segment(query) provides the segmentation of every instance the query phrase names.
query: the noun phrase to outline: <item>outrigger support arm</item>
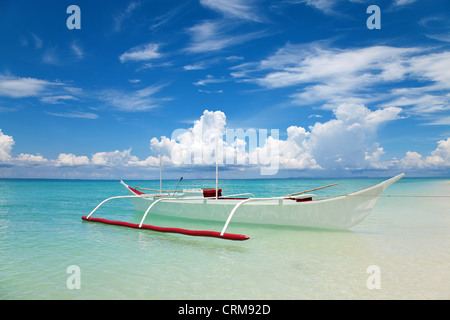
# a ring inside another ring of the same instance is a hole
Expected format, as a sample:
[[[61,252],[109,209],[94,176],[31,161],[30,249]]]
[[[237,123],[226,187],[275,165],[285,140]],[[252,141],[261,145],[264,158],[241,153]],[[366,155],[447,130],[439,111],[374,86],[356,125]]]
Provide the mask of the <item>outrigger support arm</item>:
[[[249,198],[241,201],[237,203],[230,213],[224,226],[221,232],[222,236],[225,232],[233,216],[238,208],[242,205],[250,201],[261,201],[279,199],[277,200],[284,199],[288,199],[285,197],[274,197],[270,198]],[[313,194],[305,194],[297,197],[313,197],[317,198],[317,196]]]
[[[192,230],[176,228],[159,227],[150,225],[143,225],[144,220],[152,207],[158,202],[163,200],[174,199],[172,198],[161,198],[153,202],[146,211],[142,219],[140,225],[136,224],[118,221],[109,220],[98,218],[90,218],[93,213],[102,205],[106,202],[114,199],[131,198],[146,198],[142,195],[130,195],[126,196],[117,196],[108,198],[103,201],[87,216],[82,216],[82,220],[90,221],[95,222],[99,222],[107,224],[123,226],[140,229],[146,229],[159,232],[178,233],[193,236],[213,237],[218,238],[232,240],[236,240],[241,241],[250,239],[248,236],[237,234],[231,234],[227,233],[223,234],[219,234],[219,232],[212,231]]]
[[[234,208],[232,210],[221,232],[220,236],[223,236],[235,212],[238,208],[239,207],[243,204],[255,198],[249,198],[244,200],[243,200],[236,204]]]
[[[116,199],[129,198],[135,198],[139,197],[142,198],[142,196],[140,195],[130,195],[126,196],[117,196],[108,198],[101,202],[86,218],[86,220],[89,220],[90,216],[101,206],[106,202],[112,200]],[[145,212],[143,217],[139,225],[139,228],[141,228],[146,217],[152,207],[157,203],[161,201],[167,199],[165,198],[160,198],[152,203]]]
[[[155,201],[149,206],[145,212],[141,221],[139,225],[139,228],[141,228],[146,217],[152,207],[157,203],[165,199],[163,198],[161,198]]]
[[[106,202],[114,199],[129,198],[141,197],[143,196],[135,195],[131,195],[127,196],[117,196],[106,199],[99,204],[86,218],[87,221],[91,215],[102,205]]]

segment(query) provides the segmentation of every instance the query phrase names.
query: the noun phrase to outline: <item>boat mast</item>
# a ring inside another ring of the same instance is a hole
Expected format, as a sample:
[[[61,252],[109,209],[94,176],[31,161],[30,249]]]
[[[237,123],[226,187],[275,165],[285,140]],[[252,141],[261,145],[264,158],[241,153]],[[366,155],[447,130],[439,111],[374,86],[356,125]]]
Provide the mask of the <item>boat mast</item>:
[[[160,194],[162,194],[162,159],[161,155],[159,155],[160,165]]]
[[[218,199],[218,155],[217,148],[218,150],[217,145],[217,135],[216,138],[216,148],[215,152],[216,160],[216,199]]]

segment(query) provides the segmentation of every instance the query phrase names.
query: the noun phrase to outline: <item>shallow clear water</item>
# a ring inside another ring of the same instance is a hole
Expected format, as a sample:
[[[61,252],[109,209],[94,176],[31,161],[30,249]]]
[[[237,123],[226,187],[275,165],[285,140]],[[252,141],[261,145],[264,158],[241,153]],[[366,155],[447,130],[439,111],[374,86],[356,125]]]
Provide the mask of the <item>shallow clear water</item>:
[[[227,231],[251,236],[249,241],[235,242],[210,238],[200,238],[119,227],[81,221],[81,215],[87,215],[102,200],[111,196],[127,194],[118,181],[19,180],[0,180],[0,299],[450,299],[450,197],[382,197],[369,217],[350,231],[339,231],[237,224],[231,223]],[[252,192],[256,196],[278,196],[329,184],[337,180],[240,180],[222,181],[221,187],[227,188],[226,193]],[[385,195],[450,195],[450,181],[435,179],[404,179],[387,188]],[[133,222],[139,221],[140,214],[135,211],[128,198],[103,206],[94,216]],[[153,215],[145,222],[154,225],[221,231],[222,223],[166,218]],[[378,183],[382,179],[342,179],[340,185],[315,192],[319,196],[348,193]],[[79,266],[81,289],[69,289],[67,267]],[[379,266],[379,289],[369,289],[367,268],[372,265]],[[181,187],[215,187],[215,181],[183,181]],[[126,181],[132,186],[159,188],[159,181]],[[164,181],[164,188],[174,188],[177,181]]]

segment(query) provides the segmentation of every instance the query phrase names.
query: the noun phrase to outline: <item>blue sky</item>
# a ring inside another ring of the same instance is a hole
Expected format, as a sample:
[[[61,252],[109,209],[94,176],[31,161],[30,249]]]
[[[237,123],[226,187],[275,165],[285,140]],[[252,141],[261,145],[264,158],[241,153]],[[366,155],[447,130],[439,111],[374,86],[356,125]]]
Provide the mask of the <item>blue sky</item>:
[[[159,177],[158,157],[163,156],[166,177],[212,178],[215,174],[209,163],[177,164],[173,158],[175,152],[214,149],[212,139],[204,139],[198,144],[173,134],[178,128],[192,135],[198,130],[214,129],[219,130],[221,147],[244,155],[248,160],[221,166],[230,178],[318,177],[387,176],[403,172],[413,176],[450,176],[450,3],[446,1],[405,0],[383,1],[348,0],[290,0],[268,1],[219,0],[163,1],[4,1],[0,3],[0,178],[29,178],[150,179]],[[253,153],[262,151],[270,146],[276,147],[276,170],[269,175],[261,174],[262,163],[250,162]],[[269,140],[259,140],[255,149],[248,138],[225,141],[226,129],[252,131],[269,130]],[[81,29],[68,29],[66,22],[71,15],[65,11],[73,3],[80,8]],[[381,29],[368,29],[366,22],[372,14],[365,11],[371,4],[380,7]],[[278,130],[278,136],[270,136],[271,129]]]

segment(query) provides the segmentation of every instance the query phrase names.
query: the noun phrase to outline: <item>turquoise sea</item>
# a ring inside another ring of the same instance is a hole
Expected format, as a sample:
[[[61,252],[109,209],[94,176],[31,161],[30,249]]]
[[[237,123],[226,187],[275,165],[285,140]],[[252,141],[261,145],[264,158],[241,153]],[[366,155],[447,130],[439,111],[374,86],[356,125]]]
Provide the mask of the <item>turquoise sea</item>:
[[[50,180],[0,180],[0,299],[242,299],[450,299],[450,181],[445,179],[417,179],[403,178],[387,189],[383,195],[405,195],[409,197],[382,197],[369,217],[349,231],[340,231],[238,224],[231,223],[227,231],[248,235],[251,240],[240,242],[139,230],[82,221],[80,216],[87,215],[101,201],[112,196],[128,194],[118,181]],[[339,182],[339,185],[315,192],[319,197],[352,192],[372,185],[384,179],[288,179],[284,180],[233,180],[221,181],[221,187],[227,188],[226,193],[250,192],[257,196],[278,196]],[[96,212],[95,216],[131,222],[139,221],[140,214],[135,211],[128,198],[111,202]],[[220,231],[224,224],[153,216],[148,217],[145,224]],[[215,187],[215,181],[201,180],[183,180],[179,188],[200,187]],[[159,181],[125,181],[131,186],[159,188]],[[164,188],[174,188],[177,181],[164,181]]]

